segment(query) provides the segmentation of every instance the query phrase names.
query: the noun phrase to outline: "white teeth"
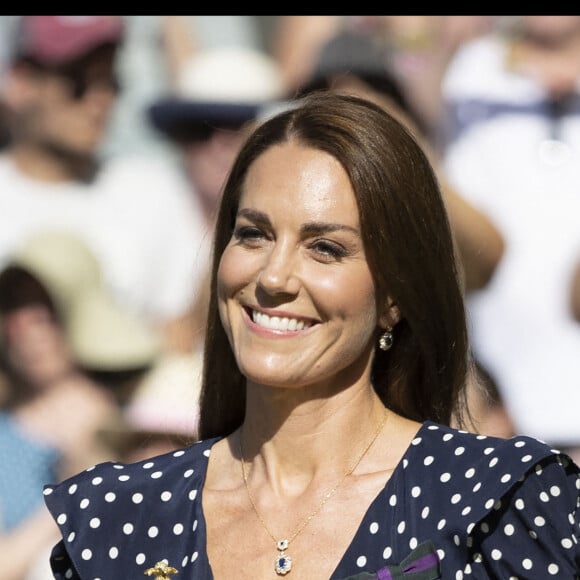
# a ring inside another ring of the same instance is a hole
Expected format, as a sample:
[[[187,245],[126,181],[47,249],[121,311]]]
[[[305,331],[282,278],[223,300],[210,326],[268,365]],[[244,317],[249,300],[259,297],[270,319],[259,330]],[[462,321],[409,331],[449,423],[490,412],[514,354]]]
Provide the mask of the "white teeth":
[[[304,322],[305,321],[292,318],[275,316],[271,317],[263,313],[255,311],[252,311],[252,318],[255,323],[263,327],[274,330],[287,331],[299,331],[310,326]]]

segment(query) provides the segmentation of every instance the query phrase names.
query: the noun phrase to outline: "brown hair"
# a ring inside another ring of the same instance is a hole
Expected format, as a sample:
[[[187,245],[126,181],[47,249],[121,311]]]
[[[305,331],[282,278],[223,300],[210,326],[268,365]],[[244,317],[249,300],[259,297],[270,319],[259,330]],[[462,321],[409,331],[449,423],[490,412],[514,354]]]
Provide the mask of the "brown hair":
[[[401,319],[394,329],[394,346],[386,352],[376,349],[372,372],[373,386],[385,405],[404,416],[418,421],[431,420],[448,424],[453,416],[461,422],[465,399],[464,391],[468,366],[468,343],[464,302],[454,251],[453,239],[439,185],[430,163],[410,132],[398,121],[378,106],[360,98],[323,91],[313,93],[298,101],[289,109],[267,120],[250,135],[238,155],[226,183],[216,225],[201,404],[200,438],[229,434],[242,423],[245,412],[245,379],[239,370],[219,317],[216,290],[217,270],[221,256],[231,237],[240,197],[248,170],[256,159],[272,146],[292,140],[330,154],[340,162],[350,179],[357,201],[365,253],[377,290],[377,300],[392,297],[400,310]]]

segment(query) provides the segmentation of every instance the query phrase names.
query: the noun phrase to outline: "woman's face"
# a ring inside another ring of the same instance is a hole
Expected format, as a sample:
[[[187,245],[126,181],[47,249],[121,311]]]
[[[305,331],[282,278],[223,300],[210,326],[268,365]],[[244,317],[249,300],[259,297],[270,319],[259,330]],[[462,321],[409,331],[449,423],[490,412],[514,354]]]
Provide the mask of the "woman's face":
[[[218,275],[219,313],[241,372],[250,382],[292,388],[316,384],[323,389],[348,384],[362,376],[368,381],[378,319],[374,283],[365,257],[355,196],[348,176],[338,161],[327,153],[291,141],[268,149],[252,164],[246,177],[232,237],[221,258]]]

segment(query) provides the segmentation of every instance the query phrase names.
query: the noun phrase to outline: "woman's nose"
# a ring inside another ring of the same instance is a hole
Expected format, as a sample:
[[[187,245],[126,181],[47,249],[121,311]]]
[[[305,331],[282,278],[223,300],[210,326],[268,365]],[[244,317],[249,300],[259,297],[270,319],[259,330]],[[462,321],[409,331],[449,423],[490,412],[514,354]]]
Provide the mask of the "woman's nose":
[[[296,254],[282,244],[276,244],[272,249],[265,257],[265,261],[259,273],[257,282],[260,287],[269,294],[294,294],[298,292],[299,286],[299,281],[296,270],[297,262]]]

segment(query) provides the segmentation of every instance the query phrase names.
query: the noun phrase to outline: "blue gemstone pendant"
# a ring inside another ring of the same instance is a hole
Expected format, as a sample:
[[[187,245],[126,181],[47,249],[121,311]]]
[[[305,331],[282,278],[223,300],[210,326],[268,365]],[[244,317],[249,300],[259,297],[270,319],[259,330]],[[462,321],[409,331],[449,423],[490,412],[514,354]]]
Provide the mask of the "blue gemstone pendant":
[[[277,541],[277,548],[280,553],[275,561],[275,570],[278,575],[285,575],[291,571],[292,567],[292,558],[284,553],[288,546],[289,542],[285,539]]]

